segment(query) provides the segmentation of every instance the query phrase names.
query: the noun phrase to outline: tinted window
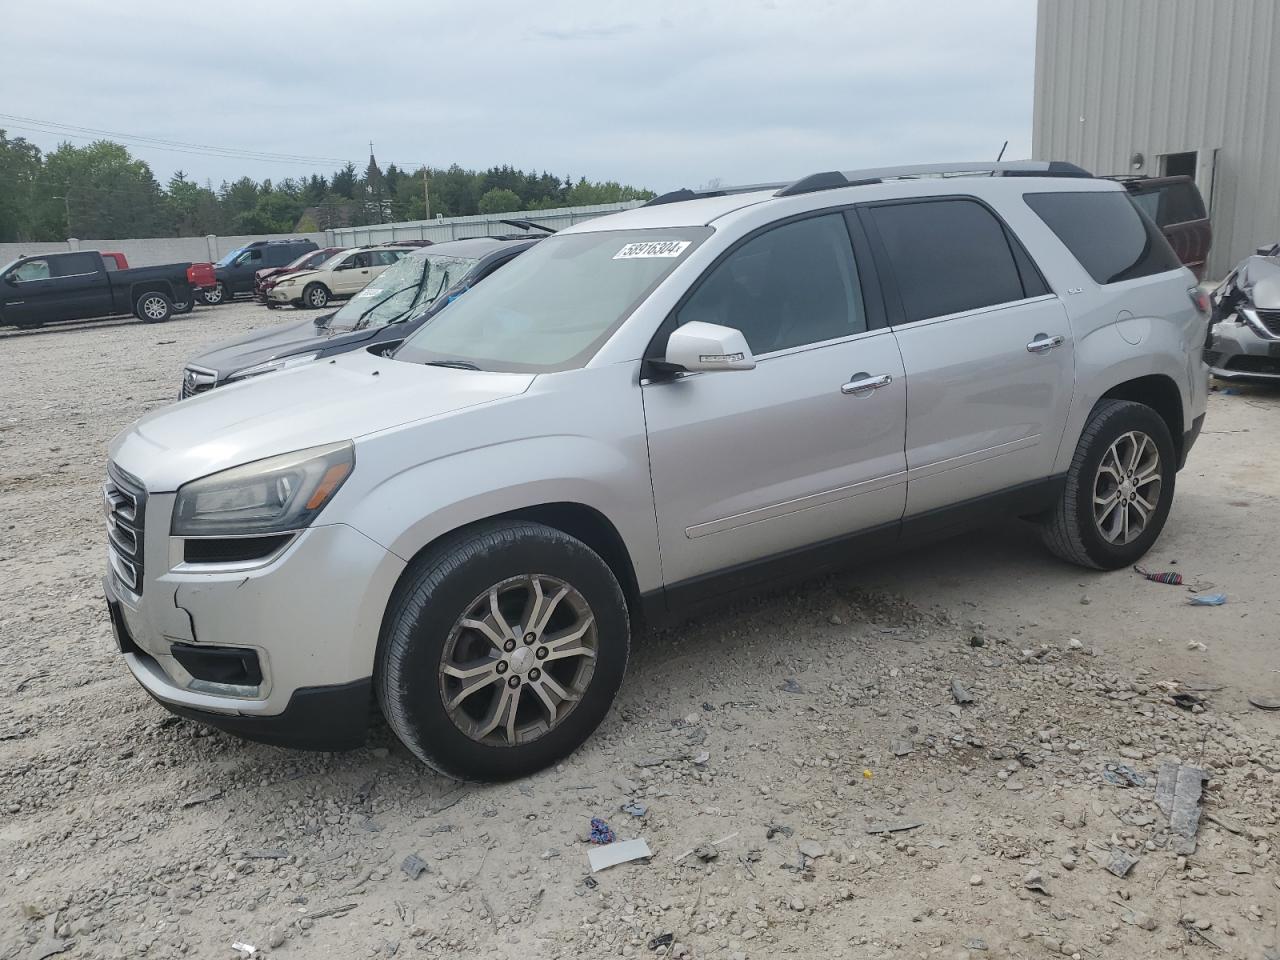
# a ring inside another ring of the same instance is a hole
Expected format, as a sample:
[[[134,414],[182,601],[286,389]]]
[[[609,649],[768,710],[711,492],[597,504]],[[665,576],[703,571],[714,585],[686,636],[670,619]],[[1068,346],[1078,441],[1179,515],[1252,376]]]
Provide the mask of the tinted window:
[[[1139,212],[1126,192],[1071,192],[1027,194],[1024,199],[1066,246],[1097,283],[1108,284],[1178,269],[1181,265],[1167,241],[1150,219]]]
[[[282,266],[287,264],[292,260],[295,255],[293,248],[286,246],[268,247],[265,252],[264,261],[264,266]]]
[[[841,214],[831,214],[790,223],[773,229],[742,244],[710,272],[678,312],[675,326],[697,320],[735,328],[744,334],[753,353],[762,354],[791,347],[849,336],[867,329],[848,231]]]
[[[885,248],[896,279],[906,322],[911,322],[1019,300],[1026,296],[1005,227],[981,204],[963,198],[874,206],[868,211]]]
[[[53,275],[63,277],[96,273],[99,269],[99,258],[93,253],[72,253],[62,256],[56,257],[51,260]]]

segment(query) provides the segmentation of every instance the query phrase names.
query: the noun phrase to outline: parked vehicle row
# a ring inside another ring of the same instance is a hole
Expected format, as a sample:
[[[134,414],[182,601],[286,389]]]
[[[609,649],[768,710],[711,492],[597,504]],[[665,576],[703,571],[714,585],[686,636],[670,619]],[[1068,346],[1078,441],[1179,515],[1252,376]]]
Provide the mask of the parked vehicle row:
[[[206,390],[357,349],[391,350],[445,306],[540,239],[536,238],[508,240],[483,238],[444,242],[409,252],[351,299],[337,312],[260,329],[224,343],[195,358],[185,367],[180,396],[184,398]]]
[[[232,251],[215,263],[215,283],[203,292],[204,301],[210,305],[217,305],[228,301],[239,295],[253,293],[257,270],[286,266],[304,254],[317,250],[317,243],[307,239],[285,239],[256,241]]]
[[[422,761],[452,776],[498,780],[537,771],[578,747],[604,718],[623,678],[632,631],[735,593],[1011,514],[1038,524],[1052,552],[1086,568],[1117,569],[1138,561],[1159,536],[1206,409],[1208,302],[1163,236],[1122,187],[1067,164],[1017,163],[819,173],[789,184],[662,195],[642,207],[576,225],[536,243],[422,324],[396,350],[360,349],[253,377],[150,413],[111,442],[105,490],[109,533],[107,600],[123,659],[143,688],[172,712],[266,742],[334,748],[362,742],[374,700],[393,731]],[[356,304],[405,296],[382,284],[344,309],[353,332],[365,318]]]
[[[268,305],[281,306],[290,305],[322,310],[334,299],[344,299],[358,293],[372,280],[407,254],[418,248],[406,247],[370,247],[346,250],[334,255],[312,269],[293,272],[282,276],[266,293]]]
[[[258,269],[255,274],[253,294],[254,300],[271,308],[277,306],[268,300],[267,293],[273,285],[285,276],[300,271],[313,269],[345,248],[337,247],[326,247],[307,252],[284,266]]]
[[[209,264],[180,263],[130,269],[122,254],[76,251],[20,257],[0,268],[0,325],[37,326],[47,322],[99,318],[131,313],[145,323],[163,322],[175,313],[190,312],[194,303],[194,290],[209,277]]]

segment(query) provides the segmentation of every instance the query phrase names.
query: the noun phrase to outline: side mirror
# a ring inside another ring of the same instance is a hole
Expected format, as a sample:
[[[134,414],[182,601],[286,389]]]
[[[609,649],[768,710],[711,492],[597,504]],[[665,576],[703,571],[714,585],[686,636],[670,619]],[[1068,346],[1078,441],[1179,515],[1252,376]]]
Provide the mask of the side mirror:
[[[705,372],[729,370],[752,370],[756,364],[744,335],[738,329],[699,321],[691,321],[681,326],[671,333],[666,350],[665,363],[672,367],[691,372]]]
[[[15,273],[9,273],[4,276],[4,280],[8,285],[13,286],[17,286],[18,280]]]

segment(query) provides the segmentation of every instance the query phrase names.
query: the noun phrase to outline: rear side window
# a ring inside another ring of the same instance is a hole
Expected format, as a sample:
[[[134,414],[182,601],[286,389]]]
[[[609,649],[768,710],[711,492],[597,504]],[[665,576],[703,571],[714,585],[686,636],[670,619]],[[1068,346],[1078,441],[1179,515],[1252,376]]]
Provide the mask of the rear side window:
[[[1109,284],[1179,269],[1182,265],[1161,232],[1149,218],[1142,215],[1125,192],[1067,192],[1026,194],[1024,200],[1058,237],[1097,283]]]
[[[886,252],[896,281],[906,323],[1017,301],[1046,292],[1036,275],[1036,290],[1025,291],[1011,242],[1002,223],[984,206],[969,199],[945,199],[873,206],[866,209]]]
[[[65,277],[96,273],[99,268],[99,260],[97,255],[90,253],[72,253],[52,258],[53,276]]]

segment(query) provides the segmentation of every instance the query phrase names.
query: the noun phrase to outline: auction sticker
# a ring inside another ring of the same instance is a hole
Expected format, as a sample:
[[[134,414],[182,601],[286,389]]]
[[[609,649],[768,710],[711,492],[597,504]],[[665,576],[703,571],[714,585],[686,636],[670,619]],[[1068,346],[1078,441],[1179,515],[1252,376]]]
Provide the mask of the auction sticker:
[[[626,244],[612,259],[660,258],[678,258],[689,245],[691,241],[679,240],[666,240],[662,241],[653,241],[635,242]]]

